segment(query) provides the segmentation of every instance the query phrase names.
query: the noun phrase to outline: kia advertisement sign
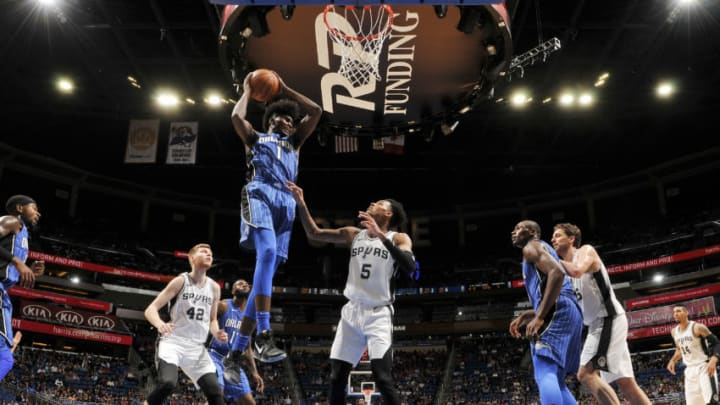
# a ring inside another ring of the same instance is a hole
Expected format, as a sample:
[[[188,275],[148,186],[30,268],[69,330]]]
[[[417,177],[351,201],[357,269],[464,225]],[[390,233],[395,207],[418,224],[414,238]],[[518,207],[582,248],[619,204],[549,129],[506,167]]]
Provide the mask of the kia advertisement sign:
[[[70,326],[123,333],[130,333],[126,326],[118,318],[113,315],[107,315],[95,313],[77,309],[69,309],[51,304],[21,300],[20,313],[24,318],[53,323],[57,323]]]

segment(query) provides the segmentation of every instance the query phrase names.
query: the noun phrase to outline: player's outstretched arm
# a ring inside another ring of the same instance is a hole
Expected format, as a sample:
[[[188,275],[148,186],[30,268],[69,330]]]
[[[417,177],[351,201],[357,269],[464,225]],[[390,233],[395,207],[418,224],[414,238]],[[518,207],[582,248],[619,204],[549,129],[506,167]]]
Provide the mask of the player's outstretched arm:
[[[160,318],[159,309],[166,305],[173,298],[178,295],[182,288],[184,283],[183,276],[179,276],[170,281],[170,282],[150,304],[146,309],[144,313],[147,320],[162,334],[172,333],[173,323],[166,323]]]
[[[243,92],[240,98],[236,104],[232,112],[231,119],[234,128],[237,134],[246,146],[250,147],[254,145],[258,138],[257,132],[253,128],[249,121],[246,118],[248,105],[250,97],[250,88],[248,83],[248,79],[251,73],[246,76],[243,85]]]
[[[293,182],[288,182],[287,187],[291,192],[297,204],[298,214],[308,239],[318,241],[330,243],[345,244],[349,245],[360,230],[359,228],[353,227],[346,227],[335,229],[323,229],[319,228],[312,217],[304,199],[304,191]]]
[[[294,136],[297,138],[297,147],[299,148],[315,130],[320,120],[322,113],[322,108],[316,103],[309,98],[289,87],[284,82],[279,76],[281,85],[281,92],[288,98],[292,99],[298,103],[303,114],[305,115],[297,126],[297,130]]]
[[[590,245],[584,245],[578,249],[577,259],[571,262],[563,260],[561,262],[571,277],[578,278],[588,272],[595,272],[599,270],[601,266],[599,256],[594,248]]]

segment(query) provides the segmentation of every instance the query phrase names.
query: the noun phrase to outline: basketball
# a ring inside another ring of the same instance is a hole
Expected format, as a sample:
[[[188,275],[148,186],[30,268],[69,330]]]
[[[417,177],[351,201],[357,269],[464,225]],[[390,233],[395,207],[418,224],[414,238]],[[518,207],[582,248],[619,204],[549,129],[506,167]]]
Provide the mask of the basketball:
[[[280,91],[280,79],[276,72],[266,69],[258,69],[250,73],[249,83],[250,89],[250,97],[259,102],[267,102],[275,96]]]

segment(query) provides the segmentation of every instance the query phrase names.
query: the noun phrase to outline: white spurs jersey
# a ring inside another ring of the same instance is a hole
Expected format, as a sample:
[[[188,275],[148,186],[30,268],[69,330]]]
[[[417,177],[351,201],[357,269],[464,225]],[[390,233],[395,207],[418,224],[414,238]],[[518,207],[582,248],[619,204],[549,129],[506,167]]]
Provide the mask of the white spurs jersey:
[[[625,312],[623,307],[617,299],[614,293],[607,270],[603,264],[597,276],[593,272],[587,271],[580,279],[580,302],[583,314],[584,324],[589,325],[597,319],[608,316],[608,312],[603,297],[603,290],[607,288],[613,306],[614,306],[616,315],[624,314]],[[596,277],[600,278],[600,286]]]
[[[351,251],[348,276],[344,294],[351,301],[360,303],[365,306],[374,307],[392,304],[394,300],[394,293],[391,281],[395,273],[395,260],[379,238],[373,238],[369,236],[367,230],[362,230],[355,237],[351,245]],[[387,239],[392,240],[396,232],[391,231],[384,234]]]
[[[175,301],[170,310],[170,315],[171,321],[174,325],[173,331],[164,337],[174,337],[192,341],[200,344],[204,344],[207,338],[209,331],[211,309],[214,298],[214,291],[213,287],[215,282],[210,277],[205,277],[205,281],[203,285],[196,284],[189,275],[189,273],[185,273],[181,276],[185,279],[181,290],[175,298]]]
[[[708,357],[703,348],[703,346],[700,338],[695,336],[693,332],[695,321],[689,321],[686,329],[681,331],[679,325],[673,328],[671,332],[676,345],[681,350],[683,362],[689,367],[708,362]]]

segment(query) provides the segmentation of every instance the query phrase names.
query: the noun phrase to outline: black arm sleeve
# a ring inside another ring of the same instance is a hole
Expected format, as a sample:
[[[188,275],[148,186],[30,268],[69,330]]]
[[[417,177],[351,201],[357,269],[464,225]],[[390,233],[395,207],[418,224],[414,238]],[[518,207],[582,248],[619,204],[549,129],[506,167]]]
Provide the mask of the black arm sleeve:
[[[710,356],[716,356],[720,360],[720,341],[717,336],[712,333],[705,337],[705,338],[709,353],[707,354]]]
[[[388,250],[393,258],[397,262],[398,267],[403,273],[412,278],[412,274],[415,270],[415,260],[413,254],[409,251],[403,250],[394,245],[391,240],[387,239],[383,241],[384,245]]]

